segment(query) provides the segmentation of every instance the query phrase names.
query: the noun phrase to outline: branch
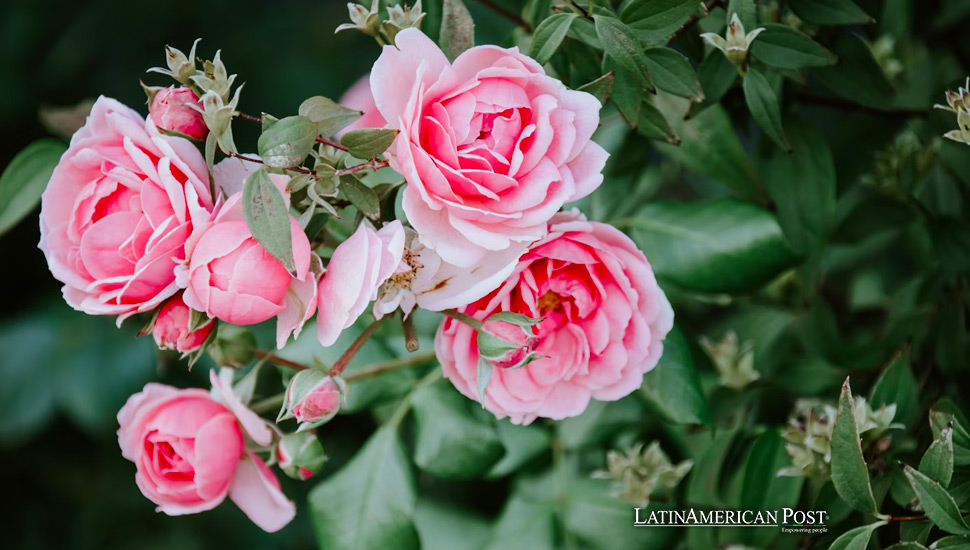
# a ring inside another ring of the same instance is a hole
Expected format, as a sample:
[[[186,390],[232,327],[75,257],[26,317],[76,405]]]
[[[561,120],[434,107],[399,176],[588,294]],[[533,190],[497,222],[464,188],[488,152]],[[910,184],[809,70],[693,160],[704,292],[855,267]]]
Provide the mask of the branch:
[[[411,316],[407,316],[402,319],[402,324],[405,336],[405,346],[408,352],[416,352],[419,348],[419,339],[414,326],[413,317]]]
[[[532,31],[531,25],[517,14],[495,3],[491,0],[478,0],[478,2],[505,18],[519,26],[523,27],[528,32]]]
[[[336,171],[334,175],[338,177],[369,169],[376,171],[388,166],[389,164],[387,160],[372,159],[371,161],[353,166],[348,168]]]
[[[339,143],[327,139],[320,136],[316,136],[316,141],[330,146],[343,151],[349,151],[349,148]]]
[[[287,367],[298,371],[313,368],[306,365],[283,358],[271,352],[263,350],[258,349],[254,350],[254,354],[257,358],[265,360],[276,365]]]
[[[401,358],[373,364],[370,366],[347,375],[343,378],[347,382],[351,382],[371,378],[399,368],[421,364],[434,360],[436,356],[434,352],[427,352],[422,354],[413,355]]]
[[[334,377],[339,376],[356,354],[379,327],[383,319],[377,320],[370,324],[355,340],[348,349],[344,352],[333,366],[328,372],[329,376]]]
[[[259,164],[265,164],[261,159],[249,157],[233,152],[229,152],[228,155],[230,157],[238,158],[245,161],[254,163]],[[284,170],[310,175],[316,177],[316,172],[313,170],[297,167],[291,167]]]
[[[701,19],[707,16],[710,10],[719,6],[724,7],[724,0],[709,0],[703,4],[705,12],[703,16],[694,15],[690,16],[682,26],[671,34],[668,40],[668,44],[676,40],[685,32],[697,23]]]

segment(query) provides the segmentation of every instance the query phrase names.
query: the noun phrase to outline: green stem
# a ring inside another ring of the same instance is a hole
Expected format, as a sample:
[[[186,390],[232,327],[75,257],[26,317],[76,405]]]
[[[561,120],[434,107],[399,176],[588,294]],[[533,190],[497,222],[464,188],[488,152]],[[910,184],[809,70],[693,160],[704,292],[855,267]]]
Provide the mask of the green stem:
[[[477,319],[454,309],[449,309],[441,311],[442,314],[448,317],[455,319],[468,325],[472,328],[477,331],[481,330],[483,323]]]
[[[258,358],[279,366],[282,366],[293,369],[298,371],[312,368],[312,367],[293,361],[286,359],[266,350],[256,349],[253,354]]]
[[[249,407],[252,411],[258,414],[262,414],[268,412],[279,409],[282,405],[285,397],[285,392],[281,392],[254,403]]]
[[[412,403],[412,399],[413,395],[423,388],[437,381],[442,375],[441,369],[435,368],[419,381],[408,395],[404,397],[386,424],[393,429],[397,428],[410,410]]]
[[[434,360],[435,356],[435,352],[426,352],[428,353],[419,354],[383,362],[375,363],[358,371],[351,373],[344,377],[344,381],[351,382],[371,378],[399,368],[421,364]]]

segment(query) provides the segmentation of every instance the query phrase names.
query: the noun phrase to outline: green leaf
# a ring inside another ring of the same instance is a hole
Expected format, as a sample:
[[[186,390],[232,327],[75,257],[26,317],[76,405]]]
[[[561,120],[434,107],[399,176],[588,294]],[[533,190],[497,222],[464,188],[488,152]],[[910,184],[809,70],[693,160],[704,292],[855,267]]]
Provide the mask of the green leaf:
[[[650,408],[662,417],[666,422],[688,424],[711,424],[712,419],[690,351],[687,339],[679,328],[675,326],[665,339],[663,353],[655,368],[644,375],[641,393]]]
[[[550,505],[533,502],[514,494],[507,502],[496,523],[488,543],[483,550],[507,550],[513,548],[527,548],[531,550],[553,550],[555,538],[555,519],[554,508]]]
[[[856,5],[852,0],[790,0],[791,10],[800,18],[810,23],[821,25],[847,25],[874,22],[873,18]]]
[[[887,108],[891,100],[893,90],[882,69],[874,57],[871,50],[863,38],[854,34],[847,34],[839,37],[832,47],[839,59],[837,64],[829,67],[819,68],[813,70],[817,75],[820,84],[842,98],[855,103],[877,108]]]
[[[723,199],[714,201],[693,203],[657,202],[646,205],[631,222],[632,228],[631,236],[650,259],[653,269],[658,276],[688,290],[733,293],[749,291],[760,287],[789,267],[795,259],[788,248],[776,219],[772,214],[747,203],[733,200]]]
[[[919,543],[911,541],[905,542],[900,542],[888,547],[886,550],[927,550],[926,547]]]
[[[738,76],[737,68],[719,51],[713,50],[700,64],[697,71],[698,78],[705,96],[705,105],[716,103],[724,96],[734,83]],[[696,109],[697,105],[691,105],[692,112]]]
[[[765,29],[750,46],[752,55],[768,65],[783,69],[797,70],[806,67],[812,67],[832,65],[837,62],[837,57],[831,52],[800,31],[786,25],[772,23],[764,25]]]
[[[926,515],[941,529],[952,534],[961,535],[970,535],[970,528],[967,524],[954,500],[938,482],[934,481],[922,473],[906,465],[903,469]]]
[[[930,411],[929,419],[931,428],[933,434],[940,434],[947,425],[952,422],[952,435],[954,450],[954,463],[959,466],[964,466],[970,464],[970,435],[967,431],[967,419],[951,400],[945,399],[935,404]]]
[[[294,277],[296,268],[293,256],[291,222],[285,199],[269,177],[265,168],[261,168],[247,177],[243,189],[242,204],[245,221],[251,233],[267,252],[280,262]]]
[[[872,389],[870,400],[871,405],[875,410],[878,406],[896,404],[896,414],[894,420],[903,424],[912,429],[921,414],[917,390],[918,384],[910,369],[908,356],[903,355],[894,359],[881,375]]]
[[[759,72],[750,66],[743,79],[743,86],[746,103],[756,123],[769,137],[785,150],[791,151],[791,147],[787,140],[781,120],[781,114],[779,100],[767,79]]]
[[[579,541],[573,548],[601,550],[673,548],[678,532],[674,529],[615,528],[619,525],[630,525],[632,513],[631,505],[611,495],[611,481],[599,479],[569,479],[567,489],[565,509],[562,513],[562,524],[566,531]],[[669,509],[667,505],[650,502],[640,513],[641,518],[647,518],[651,512]],[[528,547],[512,546],[515,548],[524,550]]]
[[[761,199],[760,180],[757,172],[747,156],[739,140],[726,110],[721,105],[713,105],[688,121],[672,120],[673,129],[681,140],[680,146],[676,147],[657,143],[658,150],[681,164],[690,170],[718,181],[739,193],[742,197],[753,200]]]
[[[932,480],[937,482],[944,488],[948,487],[952,478],[954,465],[953,460],[953,454],[952,427],[947,426],[942,431],[939,437],[933,441],[922,458],[919,465],[919,471]]]
[[[785,442],[778,430],[768,430],[757,437],[751,446],[744,472],[741,494],[741,510],[769,510],[780,509],[792,502],[798,502],[801,492],[804,478],[793,476],[778,476],[778,471],[785,467],[791,466],[792,462],[785,449]],[[756,547],[767,548],[774,539],[780,534],[780,530],[749,529],[742,532],[742,542]]]
[[[594,18],[596,33],[603,45],[605,52],[609,55],[616,67],[618,72],[629,78],[641,89],[649,89],[650,85],[645,72],[647,60],[642,47],[631,29],[617,19],[597,14]]]
[[[643,136],[650,139],[658,139],[674,145],[680,143],[679,138],[672,128],[663,114],[651,101],[644,101],[640,107],[637,128],[638,133]]]
[[[363,128],[349,131],[342,136],[341,140],[341,144],[347,147],[351,155],[360,159],[370,159],[375,158],[384,153],[393,142],[400,130],[388,128]]]
[[[413,521],[416,498],[413,478],[403,447],[396,432],[385,425],[373,434],[363,448],[339,471],[316,486],[309,494],[311,520],[317,534],[318,547],[333,550],[366,550],[374,548],[419,549],[420,543]]]
[[[848,377],[842,387],[831,443],[831,459],[832,481],[840,497],[854,509],[874,515],[879,514],[873,495],[868,473],[868,469],[863,456],[853,410],[854,405]]]
[[[439,38],[439,45],[449,59],[454,60],[458,55],[474,46],[474,22],[467,8],[461,0],[442,0],[442,14]]]
[[[268,166],[279,168],[287,168],[300,165],[313,148],[317,134],[317,127],[307,116],[290,116],[279,120],[260,135],[257,144],[257,149],[264,163]]]
[[[493,364],[483,358],[479,358],[476,369],[477,391],[480,403],[483,409],[485,405],[485,397],[488,385],[492,376]]]
[[[931,550],[970,550],[970,540],[966,537],[949,536],[936,540],[931,546]]]
[[[534,31],[530,52],[530,56],[541,64],[545,64],[553,55],[568,32],[571,24],[577,15],[571,12],[563,12],[551,16],[545,19]]]
[[[334,136],[341,130],[362,116],[362,112],[345,107],[328,98],[321,96],[314,96],[303,101],[298,110],[299,115],[306,117],[317,125],[317,130],[320,135],[329,138]]]
[[[340,190],[351,204],[353,204],[361,214],[371,219],[378,219],[380,215],[380,199],[374,190],[367,185],[351,175],[340,177],[341,183]]]
[[[704,94],[695,72],[687,58],[673,49],[665,47],[654,47],[647,49],[644,53],[648,70],[656,87],[681,97],[685,97],[695,102],[704,101]]]
[[[422,550],[453,550],[457,548],[480,548],[486,542],[491,526],[487,518],[455,506],[451,503],[441,503],[428,499],[421,498],[417,504],[415,518],[415,522],[420,538]]]
[[[472,416],[468,408],[469,401],[454,390],[450,383],[439,382],[420,389],[412,398],[416,427],[414,461],[421,469],[438,477],[449,479],[461,479],[484,475],[503,457],[504,449],[494,428],[481,422]]]
[[[31,143],[14,157],[0,175],[0,236],[7,232],[34,209],[39,202],[43,193],[60,158],[67,148],[64,143],[53,139],[46,138]]]
[[[614,74],[612,71],[578,88],[578,90],[589,93],[598,99],[601,104],[605,105],[606,101],[610,98],[614,82]]]
[[[600,445],[614,436],[620,431],[639,424],[643,420],[644,408],[638,400],[630,397],[617,401],[607,402],[592,400],[584,412],[577,416],[567,418],[555,424],[558,436],[564,446],[568,449],[576,449]]]
[[[779,222],[794,250],[801,253],[811,252],[823,245],[834,221],[836,202],[836,176],[834,160],[826,139],[811,126],[796,119],[788,123],[789,129],[788,135],[792,150],[791,154],[774,150],[765,165],[764,175],[766,187],[777,208]]]
[[[925,544],[928,538],[929,533],[933,527],[933,523],[927,520],[912,521],[900,522],[900,537],[902,541],[909,541]],[[901,472],[900,476],[904,478],[904,482],[909,486]]]
[[[636,32],[636,36],[645,44],[665,44],[672,33],[678,29],[693,15],[699,11],[699,3],[693,0],[652,0],[650,1],[630,1],[625,3],[620,15],[620,19]]]
[[[693,505],[701,505],[719,508],[725,506],[720,496],[721,492],[722,477],[729,475],[724,466],[737,434],[737,429],[720,429],[715,431],[713,439],[706,443],[689,474],[685,500]]]
[[[875,529],[885,524],[885,521],[880,521],[875,523],[859,527],[854,528],[846,532],[833,542],[828,550],[865,550],[867,547],[872,534]]]
[[[512,424],[507,418],[496,422],[496,430],[500,440],[505,449],[505,454],[499,462],[495,464],[486,476],[491,479],[503,477],[518,470],[536,457],[549,449],[550,437],[546,430],[534,424],[525,426]]]

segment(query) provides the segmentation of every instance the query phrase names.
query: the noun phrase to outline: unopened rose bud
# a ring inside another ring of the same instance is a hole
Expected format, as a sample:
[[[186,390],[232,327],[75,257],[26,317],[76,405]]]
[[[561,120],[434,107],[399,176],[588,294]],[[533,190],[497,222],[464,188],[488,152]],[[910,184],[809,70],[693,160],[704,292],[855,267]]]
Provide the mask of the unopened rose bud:
[[[183,87],[169,87],[158,91],[154,96],[150,109],[150,116],[155,125],[160,129],[177,132],[196,139],[204,139],[208,132],[201,110],[201,104],[197,95],[191,89]]]
[[[535,326],[540,320],[532,319],[524,315],[507,312],[501,312],[488,317],[478,332],[477,341],[480,357],[498,368],[518,368],[537,358],[534,352],[538,344],[537,334]]]
[[[226,323],[220,323],[214,341],[208,350],[209,354],[218,365],[235,368],[241,368],[253,360],[256,346],[255,336],[243,327]]]
[[[292,478],[300,480],[306,480],[318,473],[327,459],[321,444],[314,431],[307,431],[299,433],[289,434],[282,437],[276,449],[276,455],[278,463],[283,472]]]
[[[307,369],[296,374],[291,380],[287,388],[282,409],[278,417],[277,422],[290,418],[295,418],[300,424],[298,433],[320,426],[334,417],[340,409],[342,396],[345,390],[342,379],[329,377],[326,372],[316,369]]]
[[[152,328],[152,335],[159,349],[168,350],[176,350],[183,353],[191,352],[201,347],[213,329],[214,321],[201,314],[193,312],[184,302],[180,293],[165,302],[159,311]]]

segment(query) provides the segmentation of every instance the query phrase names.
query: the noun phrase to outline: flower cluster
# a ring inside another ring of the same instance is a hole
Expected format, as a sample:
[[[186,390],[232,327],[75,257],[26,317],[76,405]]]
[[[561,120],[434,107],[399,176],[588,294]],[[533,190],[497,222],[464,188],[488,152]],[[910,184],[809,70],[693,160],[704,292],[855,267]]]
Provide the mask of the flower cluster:
[[[167,69],[154,69],[176,80],[178,87],[147,87],[151,108],[147,118],[114,100],[100,97],[58,164],[42,200],[40,245],[69,305],[90,315],[143,316],[158,347],[197,357],[206,352],[222,367],[241,368],[257,357],[274,361],[242,327],[275,320],[277,348],[284,348],[314,316],[319,345],[329,347],[369,309],[376,319],[397,315],[406,320],[415,308],[445,312],[434,346],[444,374],[458,390],[499,417],[526,424],[539,417],[560,419],[581,414],[591,399],[616,400],[639,388],[644,373],[656,365],[674,315],[643,253],[620,231],[562,207],[596,190],[608,155],[591,137],[599,122],[600,102],[588,93],[568,89],[517,48],[472,47],[452,61],[417,28],[423,16],[418,5],[391,11],[392,19],[378,30],[371,12],[352,4],[355,26],[389,39],[367,80],[353,87],[342,105],[324,98],[309,98],[295,117],[263,117],[257,154],[238,154],[230,126],[238,113],[240,94],[219,55],[199,66],[194,46],[188,55],[168,47]],[[231,368],[211,372],[212,392],[150,384],[129,400],[118,416],[122,455],[136,464],[138,488],[164,512],[174,516],[211,509],[228,496],[261,528],[274,532],[293,518],[294,510],[268,465],[276,464],[289,476],[304,480],[318,471],[326,457],[314,431],[337,415],[349,386],[340,374],[359,342],[331,369],[308,367],[289,379],[275,424],[250,409],[258,367],[236,382]],[[317,213],[332,214],[353,207],[357,226],[343,242],[321,236]],[[374,186],[361,173],[388,167],[401,175],[407,184]],[[405,222],[379,206],[400,189]],[[282,427],[291,419],[298,423],[288,434]]]

